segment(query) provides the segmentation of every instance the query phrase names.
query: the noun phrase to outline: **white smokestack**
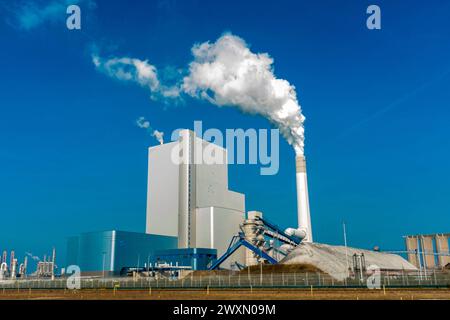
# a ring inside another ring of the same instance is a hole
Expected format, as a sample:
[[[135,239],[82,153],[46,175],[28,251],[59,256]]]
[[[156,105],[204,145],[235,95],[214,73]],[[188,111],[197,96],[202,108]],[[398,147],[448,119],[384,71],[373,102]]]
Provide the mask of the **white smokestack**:
[[[305,236],[303,240],[305,242],[313,242],[311,221],[310,214],[309,202],[308,189],[306,167],[306,161],[304,155],[296,155],[296,181],[297,195],[298,217],[298,229],[303,232]]]

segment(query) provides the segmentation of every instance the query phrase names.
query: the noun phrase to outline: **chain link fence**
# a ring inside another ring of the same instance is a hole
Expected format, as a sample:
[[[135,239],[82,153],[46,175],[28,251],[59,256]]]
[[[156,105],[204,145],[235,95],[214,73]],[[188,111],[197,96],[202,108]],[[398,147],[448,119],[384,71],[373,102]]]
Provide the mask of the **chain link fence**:
[[[381,287],[396,287],[400,288],[417,287],[445,287],[450,288],[450,272],[431,271],[426,274],[420,273],[391,273],[383,272],[379,275],[351,277],[339,282],[335,277],[320,273],[267,273],[255,274],[242,272],[225,274],[197,275],[192,274],[180,279],[175,279],[168,277],[115,277],[105,278],[99,277],[81,278],[81,289],[130,289],[169,288],[175,289],[216,288],[306,288],[314,287],[319,288],[346,288],[361,288],[368,287],[368,283],[375,284]],[[0,281],[0,290],[21,289],[66,289],[68,278],[58,278],[54,280],[48,279],[32,279],[6,280]]]

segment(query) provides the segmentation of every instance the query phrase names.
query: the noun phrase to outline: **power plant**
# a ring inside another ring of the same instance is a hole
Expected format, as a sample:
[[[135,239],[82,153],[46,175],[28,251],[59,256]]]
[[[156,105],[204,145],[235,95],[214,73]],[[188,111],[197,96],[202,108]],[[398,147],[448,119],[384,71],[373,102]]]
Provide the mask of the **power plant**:
[[[376,264],[384,270],[394,271],[399,270],[416,271],[416,267],[397,255],[352,248],[346,248],[314,243],[309,203],[306,160],[303,154],[296,154],[295,163],[298,226],[284,229],[264,217],[261,211],[245,211],[245,195],[228,189],[227,150],[200,138],[193,131],[181,129],[178,140],[148,148],[148,173],[146,233],[127,232],[116,230],[83,234],[69,239],[67,265],[79,265],[83,274],[117,274],[128,268],[152,270],[163,261],[174,270],[187,269],[196,270],[233,269],[237,270],[257,264],[309,264],[327,272],[341,280],[362,266]],[[214,154],[214,159],[208,159],[203,150],[208,150],[207,154]],[[353,261],[360,261],[356,266]]]
[[[0,152],[2,189],[0,199],[0,300],[97,300],[103,316],[121,311],[131,316],[139,304],[147,315],[159,315],[158,300],[171,300],[161,305],[161,314],[170,319],[221,318],[240,316],[280,319],[322,314],[316,300],[403,300],[405,309],[414,312],[409,300],[450,300],[450,204],[446,200],[450,170],[445,164],[448,155],[449,75],[449,28],[445,26],[450,0],[417,5],[390,1],[348,3],[307,1],[202,1],[0,0],[3,42],[1,79],[4,83],[0,92],[2,145]],[[367,312],[392,315],[381,307],[356,311],[357,303],[342,307],[344,316],[365,316]],[[79,308],[67,308],[67,312],[92,315],[78,302]],[[29,313],[40,314],[33,306]],[[341,311],[330,307],[335,316]],[[112,299],[111,309],[104,302]]]
[[[68,238],[65,268],[61,268],[60,275],[69,266],[77,265],[84,276],[115,276],[139,273],[155,277],[164,273],[178,278],[189,271],[222,269],[237,270],[257,265],[308,265],[324,272],[337,281],[342,281],[351,276],[361,278],[372,267],[395,274],[401,272],[415,272],[424,268],[443,267],[449,264],[448,243],[448,233],[431,236],[406,236],[408,262],[397,254],[315,243],[313,237],[309,202],[306,160],[303,154],[296,154],[295,169],[298,226],[283,229],[267,219],[261,211],[246,211],[244,194],[228,189],[228,163],[227,150],[200,138],[191,130],[181,130],[178,140],[148,148],[148,179],[145,233],[114,230],[84,233]],[[8,264],[6,250],[3,254],[0,272],[0,279],[25,278],[27,271],[27,257],[19,267],[13,251]],[[53,279],[57,276],[56,253],[54,248],[51,257],[37,258],[37,271],[30,276]],[[214,159],[205,158],[205,150],[214,155]],[[432,250],[434,242],[437,252]]]
[[[174,266],[189,266],[193,269],[214,269],[218,268],[237,269],[260,263],[278,263],[302,242],[309,242],[313,241],[309,204],[305,156],[296,156],[296,170],[298,213],[298,227],[284,230],[266,219],[261,212],[251,211],[246,216],[245,195],[228,189],[228,165],[227,150],[197,137],[193,131],[181,130],[177,141],[150,147],[148,151],[148,177],[146,230],[145,234],[115,230],[83,234],[69,239],[67,265],[78,265],[85,274],[111,273],[116,274],[126,267],[147,268],[155,265],[158,256]],[[214,155],[214,159],[206,159],[205,150]],[[202,263],[190,263],[201,259]],[[182,260],[183,255],[191,258]]]

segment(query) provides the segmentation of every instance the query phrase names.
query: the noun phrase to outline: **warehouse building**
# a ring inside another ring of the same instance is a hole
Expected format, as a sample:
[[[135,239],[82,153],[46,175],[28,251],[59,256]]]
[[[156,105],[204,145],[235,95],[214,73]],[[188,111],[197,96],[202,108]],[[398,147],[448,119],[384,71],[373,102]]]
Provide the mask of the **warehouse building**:
[[[82,233],[78,236],[69,238],[68,243],[67,265],[78,265],[84,274],[91,273],[118,273],[123,267],[136,266],[142,266],[150,260],[157,250],[166,249],[173,249],[177,248],[177,239],[174,237],[163,236],[140,233],[119,231],[109,231]]]
[[[207,269],[212,262],[217,258],[216,250],[212,249],[192,248],[194,249],[177,249],[177,238],[173,237],[146,234],[142,233],[120,231],[112,230],[114,231],[93,232],[85,233],[68,239],[68,248],[67,265],[78,265],[83,275],[118,275],[122,269],[127,267],[140,268],[145,268],[153,266],[156,264],[171,264],[175,266],[181,266],[190,267],[194,270],[200,270]]]

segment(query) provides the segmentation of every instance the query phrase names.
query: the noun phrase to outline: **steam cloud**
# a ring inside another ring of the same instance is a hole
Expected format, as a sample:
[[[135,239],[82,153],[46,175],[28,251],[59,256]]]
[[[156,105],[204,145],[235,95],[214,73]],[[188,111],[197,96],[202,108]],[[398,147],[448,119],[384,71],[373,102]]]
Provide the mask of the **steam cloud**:
[[[303,154],[304,146],[304,129],[303,124],[305,119],[301,112],[301,108],[297,100],[295,88],[288,81],[276,78],[272,70],[273,59],[266,53],[258,54],[252,53],[243,39],[227,33],[212,44],[208,42],[195,45],[192,49],[194,60],[189,67],[189,75],[183,80],[183,91],[192,96],[206,100],[218,106],[234,106],[247,113],[262,115],[275,125],[286,139],[294,148],[297,154]]]
[[[157,140],[160,144],[163,144],[164,142],[163,137],[164,133],[160,131],[156,130],[154,130],[152,134]]]
[[[134,82],[149,89],[151,93],[151,98],[156,100],[160,96],[164,98],[176,98],[180,96],[179,88],[176,86],[169,87],[161,84],[159,80],[156,67],[148,63],[148,61],[125,57],[121,58],[112,58],[108,60],[103,59],[97,55],[93,55],[92,60],[97,69],[111,77],[123,81]]]
[[[40,261],[40,258],[37,256],[36,256],[29,252],[24,253],[32,259],[32,260],[36,261]]]
[[[150,124],[149,121],[145,120],[145,118],[144,117],[140,117],[137,121],[136,119],[136,123],[139,128],[148,129],[150,128]]]
[[[143,117],[141,117],[136,120],[137,127],[148,130],[155,139],[161,144],[165,143],[164,142],[164,138],[163,140],[164,133],[160,131],[156,130],[153,130],[150,125],[150,122]]]
[[[285,80],[276,78],[272,67],[274,60],[266,53],[253,53],[243,39],[231,34],[224,34],[214,43],[206,42],[194,45],[192,51],[194,59],[190,64],[185,76],[178,86],[167,87],[161,84],[158,78],[157,69],[146,61],[128,58],[113,58],[106,61],[97,56],[93,56],[93,61],[97,68],[112,77],[121,80],[132,81],[149,88],[154,99],[161,97],[165,99],[178,98],[183,93],[195,98],[205,100],[219,107],[226,106],[236,107],[243,112],[263,116],[279,129],[284,138],[294,147],[296,154],[300,155],[304,153],[304,117],[297,97],[295,87]]]

